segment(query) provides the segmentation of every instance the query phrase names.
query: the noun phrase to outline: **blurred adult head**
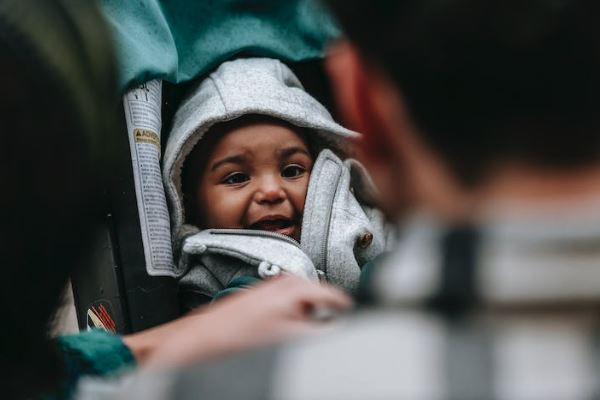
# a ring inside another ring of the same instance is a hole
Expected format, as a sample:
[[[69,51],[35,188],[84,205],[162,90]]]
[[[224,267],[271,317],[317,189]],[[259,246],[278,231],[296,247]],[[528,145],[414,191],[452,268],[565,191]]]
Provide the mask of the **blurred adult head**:
[[[366,133],[364,145],[370,165],[389,201],[388,208],[398,208],[399,201],[407,196],[450,216],[461,217],[470,210],[490,182],[510,170],[561,173],[573,179],[599,164],[600,156],[600,110],[598,106],[600,89],[600,27],[596,20],[600,10],[600,4],[592,0],[397,0],[327,0],[329,5],[339,19],[351,43],[340,46],[328,63],[343,113],[352,128]]]
[[[106,32],[96,9],[85,2],[17,0],[0,2],[0,86],[2,94],[0,112],[0,181],[2,188],[0,199],[0,260],[3,286],[0,292],[0,305],[3,317],[0,327],[0,371],[4,396],[11,397],[49,388],[58,381],[62,367],[48,339],[48,326],[58,305],[70,272],[78,266],[79,258],[85,250],[100,204],[99,181],[99,164],[103,158],[101,142],[112,128],[111,101],[115,101],[113,59]]]

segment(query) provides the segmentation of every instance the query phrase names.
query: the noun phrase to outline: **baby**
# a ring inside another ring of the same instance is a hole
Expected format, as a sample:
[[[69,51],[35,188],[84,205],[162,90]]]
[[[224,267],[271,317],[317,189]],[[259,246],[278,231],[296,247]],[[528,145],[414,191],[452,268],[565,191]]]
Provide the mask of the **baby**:
[[[258,58],[226,62],[201,83],[176,113],[164,156],[164,180],[170,203],[177,265],[173,275],[179,277],[182,306],[187,309],[208,301],[223,290],[252,278],[265,278],[288,272],[313,280],[326,280],[350,291],[357,288],[361,266],[382,252],[386,242],[382,215],[373,207],[375,194],[368,175],[356,160],[341,160],[349,154],[349,141],[359,135],[336,124],[325,108],[307,93],[291,70],[277,60]]]
[[[305,137],[299,129],[281,120],[258,115],[248,115],[214,127],[201,146],[196,146],[186,161],[183,172],[183,188],[187,221],[202,228],[253,229],[279,233],[300,241],[301,224],[309,177],[314,162]]]

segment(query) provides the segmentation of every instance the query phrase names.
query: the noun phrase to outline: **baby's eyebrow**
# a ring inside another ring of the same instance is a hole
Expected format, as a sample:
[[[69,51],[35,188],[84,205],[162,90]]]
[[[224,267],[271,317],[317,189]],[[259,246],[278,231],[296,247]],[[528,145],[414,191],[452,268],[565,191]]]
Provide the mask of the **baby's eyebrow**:
[[[240,155],[235,155],[226,157],[219,160],[215,162],[211,165],[210,170],[211,172],[216,170],[217,169],[221,166],[228,163],[241,165],[246,163],[247,159],[246,160],[246,156],[239,154]]]
[[[281,149],[277,152],[279,156],[280,159],[285,159],[297,153],[300,153],[305,155],[310,158],[311,156],[309,152],[305,149],[301,147],[295,146],[294,147],[290,147]]]

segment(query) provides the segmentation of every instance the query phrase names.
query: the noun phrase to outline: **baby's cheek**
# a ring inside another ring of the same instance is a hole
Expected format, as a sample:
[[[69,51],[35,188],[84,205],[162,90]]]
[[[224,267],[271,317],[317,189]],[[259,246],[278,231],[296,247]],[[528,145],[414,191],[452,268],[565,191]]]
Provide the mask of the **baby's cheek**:
[[[309,178],[308,176],[305,178],[294,187],[292,199],[292,203],[297,210],[301,213],[303,212],[306,197],[308,189]]]
[[[245,198],[238,193],[227,192],[215,199],[215,205],[218,215],[216,218],[219,223],[219,228],[231,229],[243,227],[243,221],[246,211],[246,203]]]

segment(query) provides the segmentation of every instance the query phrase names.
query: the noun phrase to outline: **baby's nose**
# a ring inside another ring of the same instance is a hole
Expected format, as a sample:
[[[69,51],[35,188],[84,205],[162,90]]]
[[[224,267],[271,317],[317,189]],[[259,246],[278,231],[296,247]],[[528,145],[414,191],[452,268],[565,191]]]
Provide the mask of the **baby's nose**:
[[[272,177],[266,177],[262,179],[256,192],[256,200],[260,203],[264,202],[273,203],[279,202],[284,200],[286,195],[280,182],[278,178]]]

